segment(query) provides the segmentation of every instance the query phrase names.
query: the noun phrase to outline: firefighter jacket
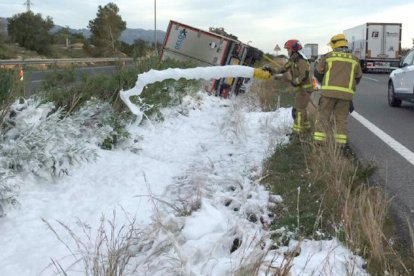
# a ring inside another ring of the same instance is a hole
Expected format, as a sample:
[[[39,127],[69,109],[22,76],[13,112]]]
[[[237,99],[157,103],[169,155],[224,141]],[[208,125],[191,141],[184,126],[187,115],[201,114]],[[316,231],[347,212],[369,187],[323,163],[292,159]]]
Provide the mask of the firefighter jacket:
[[[300,87],[308,91],[312,91],[312,84],[310,74],[310,65],[307,59],[306,60],[303,56],[296,52],[294,52],[290,57],[288,61],[284,66],[280,73],[283,73],[285,79],[289,81],[292,85],[296,87]]]
[[[322,57],[315,67],[314,75],[321,84],[321,95],[327,97],[348,100],[352,100],[354,94],[356,90],[356,86],[362,77],[362,70],[358,59],[350,53],[347,47],[342,47],[328,53]]]

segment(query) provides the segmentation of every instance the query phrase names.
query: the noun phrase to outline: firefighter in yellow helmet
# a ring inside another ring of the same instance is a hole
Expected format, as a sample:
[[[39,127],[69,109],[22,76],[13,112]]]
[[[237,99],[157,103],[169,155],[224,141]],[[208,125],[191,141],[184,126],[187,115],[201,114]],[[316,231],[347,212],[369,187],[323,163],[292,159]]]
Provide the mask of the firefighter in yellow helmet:
[[[296,88],[295,97],[295,106],[292,111],[293,119],[294,117],[293,133],[297,135],[310,132],[310,128],[311,126],[308,118],[307,109],[306,109],[310,100],[310,94],[313,89],[310,74],[310,64],[305,55],[301,53],[302,46],[299,41],[295,39],[290,39],[284,44],[284,48],[288,51],[289,58],[288,62],[284,66],[284,67],[278,70],[271,70],[273,75],[274,73],[283,74],[275,77],[282,78],[290,82]],[[264,67],[265,70],[270,68]]]
[[[356,86],[362,77],[362,72],[359,59],[352,55],[348,46],[348,42],[343,34],[337,34],[331,38],[329,44],[333,50],[322,57],[316,66],[314,71],[314,75],[321,84],[321,97],[319,103],[319,114],[315,126],[314,137],[314,141],[318,142],[322,142],[326,141],[328,135],[333,131],[334,138],[336,142],[345,149],[348,145],[348,138],[347,134],[348,122],[348,116],[352,99],[356,90]]]

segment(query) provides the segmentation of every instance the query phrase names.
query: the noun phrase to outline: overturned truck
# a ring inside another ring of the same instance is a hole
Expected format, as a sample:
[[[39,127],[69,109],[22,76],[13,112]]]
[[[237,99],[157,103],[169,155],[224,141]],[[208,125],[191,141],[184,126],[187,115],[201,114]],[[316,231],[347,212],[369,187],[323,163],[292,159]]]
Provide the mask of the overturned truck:
[[[240,65],[250,66],[252,67],[257,60],[261,59],[263,53],[258,49],[241,42],[234,36],[226,34],[223,29],[215,29],[211,31],[204,31],[200,29],[174,21],[170,21],[168,27],[161,54],[161,60],[172,59],[183,61],[190,61],[200,66]],[[235,78],[229,77],[216,80],[206,81],[205,88],[207,92],[224,97],[228,97],[231,93],[236,95],[245,91],[246,85],[250,80],[242,77]],[[221,31],[221,34],[216,33]]]

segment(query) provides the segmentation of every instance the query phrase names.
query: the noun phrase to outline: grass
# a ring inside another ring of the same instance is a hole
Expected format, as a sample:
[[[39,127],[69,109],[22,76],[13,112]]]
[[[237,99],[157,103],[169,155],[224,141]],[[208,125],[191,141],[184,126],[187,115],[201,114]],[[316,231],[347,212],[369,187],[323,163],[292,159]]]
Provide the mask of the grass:
[[[375,171],[375,166],[371,164],[362,165],[357,159],[344,157],[337,145],[331,141],[324,146],[316,146],[308,139],[303,139],[277,148],[272,156],[265,163],[265,167],[263,183],[270,187],[273,192],[282,196],[285,204],[284,212],[274,225],[273,229],[284,227],[295,233],[297,239],[307,238],[316,239],[325,239],[336,237],[340,240],[355,253],[364,257],[367,262],[367,270],[374,275],[382,275],[387,271],[392,275],[409,275],[413,270],[413,252],[402,254],[398,245],[390,242],[396,233],[388,209],[391,201],[380,188],[369,186],[369,179]],[[280,89],[279,93],[281,106],[286,105],[293,102],[293,94],[286,93],[286,89]],[[274,91],[270,91],[271,97],[275,98]]]
[[[56,222],[72,240],[71,245],[59,234],[61,231],[54,227],[46,220],[42,219],[49,229],[56,237],[68,250],[73,257],[75,261],[67,267],[60,264],[58,260],[52,259],[50,266],[53,267],[58,275],[66,275],[80,263],[82,264],[85,275],[102,276],[118,276],[133,273],[137,269],[132,267],[130,260],[134,257],[136,248],[140,243],[141,230],[137,226],[136,218],[128,219],[128,223],[119,226],[116,222],[117,218],[116,211],[113,211],[113,216],[108,219],[104,216],[101,217],[99,227],[94,234],[89,225],[82,222],[78,222],[82,229],[81,234],[76,234],[70,227],[59,221]]]
[[[18,80],[18,71],[15,67],[15,69],[0,69],[0,129],[3,125],[4,121],[8,113],[10,107],[15,101],[15,100],[24,95],[24,87],[23,83]]]
[[[63,47],[61,45],[55,44],[51,45],[51,53],[47,57],[43,57],[36,52],[25,48],[20,46],[16,43],[11,43],[8,41],[4,41],[2,42],[0,37],[0,59],[7,59],[24,58],[22,59],[31,58],[82,58],[91,57],[82,49],[78,49],[70,47],[69,48]]]

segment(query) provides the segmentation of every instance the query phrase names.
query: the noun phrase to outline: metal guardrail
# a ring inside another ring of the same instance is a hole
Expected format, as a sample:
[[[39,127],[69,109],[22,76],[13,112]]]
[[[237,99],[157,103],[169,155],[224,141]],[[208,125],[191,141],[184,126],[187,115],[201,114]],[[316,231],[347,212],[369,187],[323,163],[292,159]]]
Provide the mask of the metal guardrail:
[[[0,65],[4,65],[33,64],[51,64],[72,63],[88,63],[109,62],[114,62],[118,61],[122,62],[133,61],[133,58],[74,58],[70,59],[16,59],[4,60],[0,60]]]

